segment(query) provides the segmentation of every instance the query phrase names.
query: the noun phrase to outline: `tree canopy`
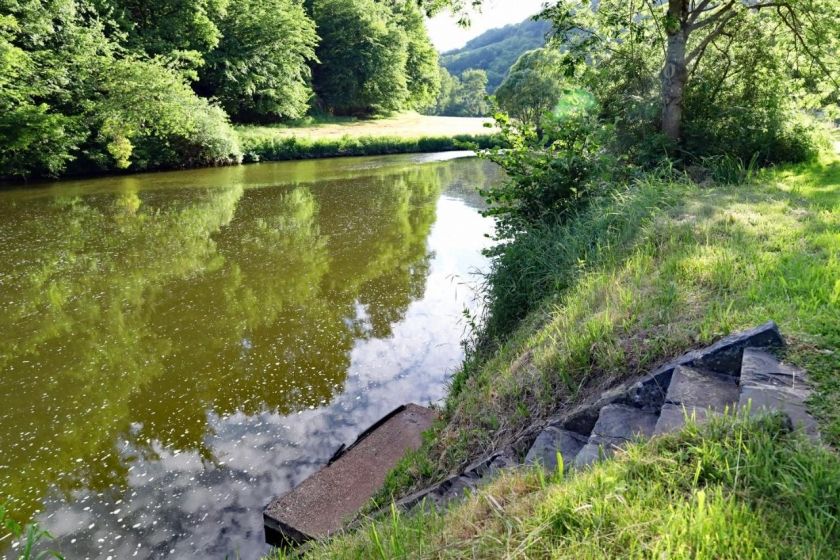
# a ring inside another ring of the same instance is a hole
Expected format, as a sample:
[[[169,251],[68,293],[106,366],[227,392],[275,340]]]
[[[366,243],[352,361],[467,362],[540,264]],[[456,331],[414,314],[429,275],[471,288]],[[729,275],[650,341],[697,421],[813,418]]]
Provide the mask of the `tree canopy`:
[[[427,107],[435,103],[440,85],[437,54],[425,30],[422,12],[412,0],[311,0],[164,0],[156,3],[131,0],[0,0],[0,178],[56,175],[114,169],[141,169],[227,164],[242,158],[231,122],[267,122],[299,118],[312,109],[337,114],[372,114]]]
[[[541,117],[555,106],[563,93],[564,85],[561,54],[556,50],[549,47],[526,52],[516,61],[505,80],[496,91],[495,98],[500,107],[510,115],[528,124],[537,125]]]

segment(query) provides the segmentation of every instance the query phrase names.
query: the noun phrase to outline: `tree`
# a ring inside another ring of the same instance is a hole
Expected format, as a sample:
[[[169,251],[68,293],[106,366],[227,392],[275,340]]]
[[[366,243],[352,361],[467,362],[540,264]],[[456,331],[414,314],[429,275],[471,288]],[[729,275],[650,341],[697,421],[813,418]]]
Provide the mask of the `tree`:
[[[404,108],[410,97],[406,67],[408,59],[408,39],[405,32],[395,23],[391,8],[373,0],[312,0],[312,14],[322,41],[315,53],[319,61],[313,72],[315,89],[321,103],[329,110],[339,114],[360,114],[387,113]]]
[[[505,80],[496,91],[495,97],[500,107],[510,115],[524,123],[536,126],[544,114],[551,110],[557,103],[563,93],[562,64],[560,53],[550,48],[542,48],[526,52],[515,62]]]
[[[490,109],[486,90],[488,81],[486,71],[474,69],[468,69],[461,75],[460,84],[456,94],[456,103],[458,115],[467,116],[486,116]]]
[[[405,31],[407,42],[407,57],[406,64],[407,86],[409,93],[407,108],[420,109],[428,107],[434,103],[441,86],[441,79],[437,51],[430,41],[424,22],[424,17],[414,0],[393,0],[392,8],[396,24]]]
[[[834,0],[669,0],[665,3],[646,0],[602,0],[598,1],[560,0],[557,4],[545,10],[541,17],[553,21],[556,40],[578,55],[576,59],[593,64],[605,60],[621,64],[632,60],[637,67],[635,75],[628,73],[624,76],[642,83],[649,77],[646,68],[652,56],[656,57],[659,71],[659,128],[672,143],[682,141],[683,103],[687,88],[711,51],[725,51],[740,44],[761,47],[749,31],[760,17],[763,26],[775,31],[775,44],[785,44],[794,54],[795,61],[791,67],[791,79],[808,83],[825,98],[837,99],[840,88],[840,57],[838,53],[840,42],[840,5]],[[433,12],[447,6],[462,13],[468,4],[462,0],[428,0],[425,4],[427,11]],[[647,51],[648,61],[638,55]]]
[[[218,45],[222,34],[216,23],[226,14],[229,0],[158,0],[151,2],[144,0],[93,0],[101,17],[115,23],[120,32],[111,34],[115,40],[120,41],[135,52],[141,52],[151,56],[163,56],[177,62],[191,77],[195,78],[195,72],[203,63],[203,56]]]
[[[662,131],[672,141],[679,141],[681,137],[683,102],[686,86],[690,76],[700,64],[708,48],[712,45],[721,48],[718,39],[725,39],[741,33],[752,13],[767,10],[775,14],[779,30],[792,34],[794,47],[802,50],[828,77],[833,75],[827,65],[833,61],[819,51],[822,38],[831,41],[832,31],[835,45],[840,27],[837,17],[840,12],[835,1],[827,3],[811,0],[767,1],[711,0],[669,0],[663,24],[666,37],[665,61],[661,74],[662,117],[661,122]],[[832,20],[833,25],[819,24],[820,19]],[[836,50],[833,62],[836,63]],[[840,86],[835,79],[835,86]]]
[[[195,95],[182,74],[161,57],[148,58],[144,54],[128,52],[107,36],[105,23],[84,4],[71,0],[12,2],[0,1],[0,114],[0,177],[55,176],[68,170],[89,172],[93,169],[168,167],[230,163],[239,159],[238,143],[223,111]]]
[[[235,0],[218,23],[222,36],[218,46],[206,56],[206,64],[200,73],[201,79],[197,87],[198,91],[208,97],[216,97],[229,114],[241,120],[262,120],[286,117],[299,118],[305,114],[312,92],[310,84],[311,74],[309,64],[315,61],[315,49],[318,40],[314,23],[306,13],[300,0]]]

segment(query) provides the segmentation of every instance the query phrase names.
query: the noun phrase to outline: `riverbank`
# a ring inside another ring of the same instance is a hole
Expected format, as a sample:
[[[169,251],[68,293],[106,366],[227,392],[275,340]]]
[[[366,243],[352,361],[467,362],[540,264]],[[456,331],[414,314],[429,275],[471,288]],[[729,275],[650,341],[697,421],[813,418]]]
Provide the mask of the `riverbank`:
[[[439,422],[420,451],[408,457],[389,479],[379,503],[439,479],[486,452],[513,445],[549,415],[565,410],[601,389],[651,368],[666,358],[709,343],[723,335],[773,318],[789,341],[786,359],[808,370],[816,395],[810,405],[821,424],[824,443],[836,448],[840,441],[840,281],[840,159],[835,153],[815,163],[762,172],[739,185],[706,185],[649,175],[604,196],[565,225],[554,226],[516,245],[522,261],[531,265],[515,286],[531,310],[511,335],[490,352],[475,357],[455,376]],[[534,470],[512,471],[468,501],[444,513],[398,514],[309,549],[308,558],[439,557],[444,550],[451,557],[542,557],[599,558],[620,555],[706,558],[771,557],[830,557],[840,544],[840,531],[834,522],[840,497],[840,461],[833,451],[817,448],[769,422],[728,419],[702,430],[695,427],[630,449],[626,455],[581,474],[547,479]]]
[[[410,112],[389,117],[377,119],[336,119],[293,126],[239,126],[235,129],[238,134],[245,162],[274,161],[328,157],[422,153],[457,150],[472,146],[483,149],[497,145],[499,139],[494,135],[495,129],[486,127],[493,120],[480,118],[427,116]]]
[[[45,183],[53,180],[79,179],[108,176],[116,177],[140,173],[233,166],[239,163],[253,163],[263,161],[287,161],[350,156],[370,156],[453,151],[471,149],[485,149],[498,146],[500,141],[495,128],[484,126],[494,121],[485,118],[429,116],[408,112],[389,117],[365,119],[338,117],[327,119],[311,119],[287,125],[259,126],[239,125],[232,128],[236,155],[223,165],[184,164],[175,166],[145,163],[139,167],[132,165],[127,168],[95,167],[60,173],[51,179],[26,180],[22,178],[0,177],[0,189],[34,183]]]

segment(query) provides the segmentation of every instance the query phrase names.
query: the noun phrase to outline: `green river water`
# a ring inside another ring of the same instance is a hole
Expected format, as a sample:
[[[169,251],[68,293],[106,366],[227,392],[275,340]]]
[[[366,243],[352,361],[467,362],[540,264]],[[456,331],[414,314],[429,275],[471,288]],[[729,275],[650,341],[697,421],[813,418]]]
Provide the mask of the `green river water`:
[[[57,536],[52,544],[68,558],[255,558],[264,552],[261,509],[275,495],[283,493],[324,464],[336,448],[400,403],[432,403],[445,395],[446,380],[462,360],[463,309],[475,310],[473,272],[485,268],[492,222],[480,215],[481,200],[474,189],[502,178],[495,165],[457,153],[286,162],[53,183],[0,191],[0,496],[19,521],[36,521]],[[7,537],[0,541],[0,557],[16,557]]]

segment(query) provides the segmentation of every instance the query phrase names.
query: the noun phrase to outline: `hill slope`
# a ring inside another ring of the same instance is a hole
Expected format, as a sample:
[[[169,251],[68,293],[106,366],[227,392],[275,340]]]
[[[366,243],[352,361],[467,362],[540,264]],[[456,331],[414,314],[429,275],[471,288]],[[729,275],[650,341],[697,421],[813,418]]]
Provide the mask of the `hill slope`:
[[[545,37],[551,27],[550,22],[529,20],[490,30],[471,40],[462,48],[441,54],[441,63],[451,74],[460,75],[464,70],[473,68],[486,70],[488,77],[488,91],[493,92],[503,81],[509,69],[521,54],[529,50],[541,47],[545,44]]]

